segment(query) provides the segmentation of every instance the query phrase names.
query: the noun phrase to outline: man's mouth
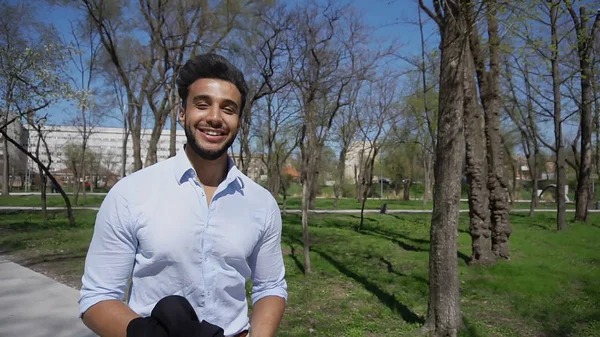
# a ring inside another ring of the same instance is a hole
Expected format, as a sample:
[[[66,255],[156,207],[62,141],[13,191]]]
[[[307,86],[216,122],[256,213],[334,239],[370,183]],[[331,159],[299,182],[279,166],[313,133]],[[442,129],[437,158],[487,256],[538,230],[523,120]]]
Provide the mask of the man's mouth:
[[[205,140],[212,143],[218,143],[222,141],[223,141],[227,134],[224,130],[199,128],[198,130],[199,130]]]

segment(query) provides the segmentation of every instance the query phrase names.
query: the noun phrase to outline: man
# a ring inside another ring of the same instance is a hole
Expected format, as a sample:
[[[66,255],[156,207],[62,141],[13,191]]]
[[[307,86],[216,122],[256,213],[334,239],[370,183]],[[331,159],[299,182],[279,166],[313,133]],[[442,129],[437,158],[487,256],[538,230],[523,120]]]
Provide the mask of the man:
[[[281,216],[277,203],[270,193],[241,173],[226,152],[235,139],[248,90],[242,73],[221,56],[208,54],[198,56],[187,62],[178,73],[177,85],[182,104],[179,117],[187,138],[187,144],[176,156],[141,170],[119,181],[108,193],[98,213],[82,279],[80,311],[84,324],[102,337],[126,337],[130,322],[143,323],[140,318],[149,316],[157,302],[168,296],[177,295],[187,299],[200,319],[223,328],[226,336],[245,336],[248,329],[253,337],[271,337],[275,335],[284,311],[287,292],[281,246]],[[249,321],[244,281],[251,277],[253,311]],[[132,282],[126,306],[122,301],[130,275]]]

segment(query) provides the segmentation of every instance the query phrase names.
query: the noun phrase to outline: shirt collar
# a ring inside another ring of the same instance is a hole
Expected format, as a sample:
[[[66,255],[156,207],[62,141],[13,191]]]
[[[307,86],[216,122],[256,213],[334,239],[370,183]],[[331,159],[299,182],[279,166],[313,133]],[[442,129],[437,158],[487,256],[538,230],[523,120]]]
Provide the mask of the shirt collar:
[[[187,176],[190,175],[196,180],[196,173],[187,156],[185,152],[185,145],[184,145],[177,153],[175,157],[173,170],[176,181],[181,185],[185,181]],[[240,178],[240,172],[237,168],[231,156],[227,155],[228,169],[227,175],[224,180],[221,184],[227,186],[233,182]]]

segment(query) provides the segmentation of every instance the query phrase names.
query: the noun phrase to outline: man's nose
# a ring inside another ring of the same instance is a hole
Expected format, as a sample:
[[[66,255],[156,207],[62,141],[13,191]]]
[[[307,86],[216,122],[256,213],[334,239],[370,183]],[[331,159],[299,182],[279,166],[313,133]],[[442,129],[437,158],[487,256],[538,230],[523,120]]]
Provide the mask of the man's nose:
[[[222,120],[221,110],[219,106],[218,105],[214,105],[212,106],[211,106],[208,112],[207,119],[207,121],[214,122],[221,122]]]

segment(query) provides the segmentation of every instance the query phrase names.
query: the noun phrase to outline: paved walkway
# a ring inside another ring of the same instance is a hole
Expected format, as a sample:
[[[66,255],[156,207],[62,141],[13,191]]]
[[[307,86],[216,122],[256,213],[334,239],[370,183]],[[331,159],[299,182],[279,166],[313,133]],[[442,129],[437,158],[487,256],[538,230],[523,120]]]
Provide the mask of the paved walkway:
[[[309,210],[308,212],[312,214],[360,214],[360,209],[339,209],[335,210]],[[432,213],[432,209],[388,209],[386,214],[425,214]],[[38,206],[0,206],[0,211],[37,211],[42,209]],[[99,207],[72,207],[73,210],[99,210]],[[529,212],[529,208],[513,208],[510,212],[518,213]],[[285,213],[292,214],[301,214],[301,209],[288,209]],[[363,213],[367,214],[380,213],[380,210],[376,209],[365,209]],[[536,209],[535,212],[542,212],[547,213],[552,212],[556,212],[556,209],[552,208],[553,209]],[[47,207],[47,210],[65,210],[65,207]],[[596,209],[589,209],[588,212],[593,213],[600,213],[600,210]],[[469,209],[461,209],[459,213],[468,213]],[[567,213],[575,212],[575,209],[566,209]]]
[[[4,260],[0,256],[0,337],[96,337],[81,321],[78,317],[78,305],[79,291],[57,282],[43,275],[14,263]]]

